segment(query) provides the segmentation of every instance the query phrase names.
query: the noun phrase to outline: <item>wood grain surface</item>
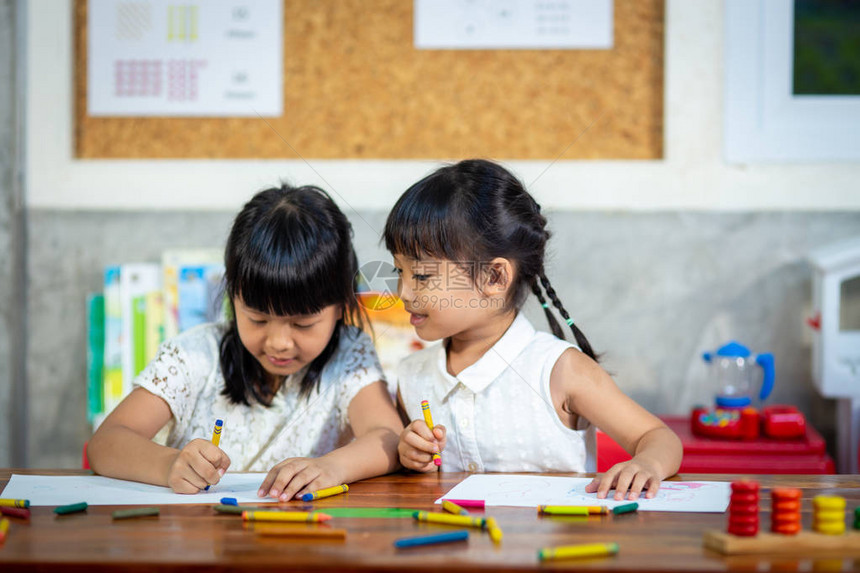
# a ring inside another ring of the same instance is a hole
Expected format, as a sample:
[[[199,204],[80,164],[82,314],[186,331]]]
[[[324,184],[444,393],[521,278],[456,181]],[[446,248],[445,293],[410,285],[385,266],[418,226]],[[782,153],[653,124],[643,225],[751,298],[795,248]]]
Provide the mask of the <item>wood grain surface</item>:
[[[355,518],[332,518],[331,526],[348,531],[344,540],[260,536],[243,524],[240,516],[216,513],[210,505],[162,505],[159,518],[113,521],[110,514],[119,506],[90,506],[85,513],[57,517],[50,507],[33,507],[31,520],[11,519],[9,535],[0,549],[0,571],[275,571],[282,572],[389,571],[464,572],[550,569],[632,571],[783,571],[860,570],[860,553],[834,553],[813,557],[795,554],[768,554],[748,556],[724,556],[703,546],[703,533],[710,529],[725,530],[726,514],[647,512],[576,520],[539,517],[533,508],[491,507],[475,515],[494,516],[505,534],[501,546],[494,545],[487,534],[475,530],[467,542],[404,550],[395,549],[392,542],[400,537],[451,530],[445,526],[415,523],[413,519]],[[350,493],[313,502],[313,507],[322,511],[327,507],[397,507],[438,510],[432,503],[469,474],[412,474],[400,473],[350,484]],[[846,497],[848,515],[860,502],[860,476],[838,475],[794,476],[744,476],[760,480],[762,503],[760,519],[766,529],[769,519],[768,488],[776,486],[800,487],[803,491],[802,516],[804,529],[811,525],[812,497],[822,493]],[[540,564],[536,550],[545,546],[592,542],[618,542],[619,554],[610,557]],[[5,486],[12,473],[51,475],[82,475],[84,471],[5,470],[0,470],[0,486]],[[686,475],[673,478],[677,480],[733,480],[737,475]],[[296,501],[288,505],[299,507],[306,505]]]

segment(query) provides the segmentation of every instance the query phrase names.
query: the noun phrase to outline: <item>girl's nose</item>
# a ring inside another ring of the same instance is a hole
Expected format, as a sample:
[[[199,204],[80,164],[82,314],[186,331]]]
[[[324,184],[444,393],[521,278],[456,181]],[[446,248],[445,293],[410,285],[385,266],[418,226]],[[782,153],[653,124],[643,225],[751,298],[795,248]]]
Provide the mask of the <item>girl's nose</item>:
[[[402,276],[398,280],[397,291],[398,289],[398,295],[402,300],[407,301],[412,301],[414,295],[412,290],[410,286],[408,285],[409,281],[404,280]]]
[[[291,329],[288,325],[275,325],[270,330],[267,337],[267,343],[272,350],[277,352],[288,351],[292,349],[294,345]]]

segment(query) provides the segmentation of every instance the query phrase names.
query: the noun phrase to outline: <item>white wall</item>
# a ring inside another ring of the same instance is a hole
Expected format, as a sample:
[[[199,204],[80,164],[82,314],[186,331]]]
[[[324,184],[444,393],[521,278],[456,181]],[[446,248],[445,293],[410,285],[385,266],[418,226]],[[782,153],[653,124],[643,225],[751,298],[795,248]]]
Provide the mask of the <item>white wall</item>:
[[[721,0],[667,0],[665,98],[665,159],[660,161],[517,161],[507,162],[527,183],[538,180],[530,187],[545,207],[581,210],[817,210],[860,209],[856,180],[860,180],[860,163],[814,164],[725,165],[722,154],[723,32],[724,6]],[[355,209],[388,209],[402,190],[435,166],[429,161],[344,161],[150,160],[73,160],[72,155],[72,0],[28,0],[28,43],[29,59],[27,168],[29,205],[34,208],[139,209],[236,209],[247,197],[247,189],[261,188],[283,178],[296,182],[313,182],[331,190],[343,203]],[[574,145],[589,145],[587,134]]]

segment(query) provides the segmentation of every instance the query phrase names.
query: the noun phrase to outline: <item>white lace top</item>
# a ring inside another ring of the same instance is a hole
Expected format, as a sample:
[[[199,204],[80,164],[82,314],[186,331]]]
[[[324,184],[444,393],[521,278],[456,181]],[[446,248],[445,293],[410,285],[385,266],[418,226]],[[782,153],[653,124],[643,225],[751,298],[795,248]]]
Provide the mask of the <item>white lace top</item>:
[[[513,323],[498,342],[476,362],[454,377],[447,372],[444,345],[435,345],[404,358],[397,370],[398,387],[410,420],[423,419],[420,401],[428,399],[434,423],[444,425],[447,430],[447,446],[441,454],[443,471],[499,472],[594,472],[596,467],[596,443],[595,428],[582,418],[580,428],[573,430],[563,425],[552,404],[549,385],[552,368],[565,349],[577,347],[548,333],[537,331],[522,314],[518,314]]]
[[[219,346],[226,324],[205,324],[189,330],[162,344],[155,358],[134,381],[134,386],[143,388],[166,400],[173,416],[167,440],[167,446],[181,448],[194,438],[211,439],[215,420],[221,418],[224,423],[219,445],[231,459],[231,471],[266,471],[288,457],[318,457],[350,441],[353,436],[349,428],[348,409],[350,402],[363,387],[384,378],[371,338],[356,327],[349,326],[342,330],[338,348],[323,369],[318,390],[313,390],[307,398],[299,398],[299,383],[304,369],[288,378],[275,396],[270,407],[254,402],[249,406],[231,403],[222,393],[225,383],[220,367]]]

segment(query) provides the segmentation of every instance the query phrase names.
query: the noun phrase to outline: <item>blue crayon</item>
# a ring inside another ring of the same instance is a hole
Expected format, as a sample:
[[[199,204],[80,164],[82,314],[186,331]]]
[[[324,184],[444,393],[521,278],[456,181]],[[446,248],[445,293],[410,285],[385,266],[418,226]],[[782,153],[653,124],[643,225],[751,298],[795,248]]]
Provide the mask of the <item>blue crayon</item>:
[[[409,537],[399,539],[394,542],[394,546],[400,548],[404,548],[451,542],[468,540],[469,534],[468,530],[458,530],[452,532],[422,536]]]
[[[225,497],[221,498],[220,503],[224,505],[234,505],[234,506],[238,505],[237,499],[235,498],[228,497]]]

